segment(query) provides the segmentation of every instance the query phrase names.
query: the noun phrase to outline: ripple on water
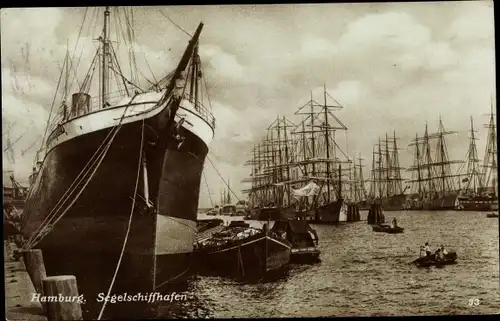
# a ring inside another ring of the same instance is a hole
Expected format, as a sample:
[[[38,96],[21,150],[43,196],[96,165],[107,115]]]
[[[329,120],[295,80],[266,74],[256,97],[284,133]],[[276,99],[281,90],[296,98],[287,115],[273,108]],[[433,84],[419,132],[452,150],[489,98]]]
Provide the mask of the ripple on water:
[[[371,227],[364,222],[339,226],[313,226],[319,235],[322,262],[315,265],[292,265],[285,279],[259,284],[243,284],[223,278],[207,277],[194,277],[191,293],[193,301],[183,307],[184,314],[193,317],[262,317],[369,316],[420,315],[495,314],[500,312],[499,281],[499,249],[498,220],[488,220],[483,213],[433,212],[386,212],[386,218],[396,217],[399,224],[405,228],[405,233],[392,235],[372,232]],[[419,255],[419,247],[428,241],[433,249],[442,244],[447,248],[456,251],[458,255],[458,264],[439,269],[435,268],[419,268],[410,263]],[[480,298],[480,306],[469,307],[468,300],[472,298]]]

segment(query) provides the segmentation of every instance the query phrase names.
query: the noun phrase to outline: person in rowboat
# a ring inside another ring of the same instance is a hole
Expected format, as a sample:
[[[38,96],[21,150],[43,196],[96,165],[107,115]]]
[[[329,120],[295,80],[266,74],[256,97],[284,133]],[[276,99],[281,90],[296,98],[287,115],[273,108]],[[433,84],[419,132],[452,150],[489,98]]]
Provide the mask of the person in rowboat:
[[[448,253],[448,252],[444,247],[442,244],[440,248],[443,255],[447,255]]]
[[[397,222],[396,218],[393,218],[392,222],[392,226],[390,227],[394,228],[397,228]]]
[[[426,242],[425,245],[424,249],[426,253],[426,256],[430,256],[431,254],[431,252],[428,242]]]
[[[435,260],[438,261],[442,261],[444,260],[444,256],[443,253],[439,247],[436,251],[435,256]]]

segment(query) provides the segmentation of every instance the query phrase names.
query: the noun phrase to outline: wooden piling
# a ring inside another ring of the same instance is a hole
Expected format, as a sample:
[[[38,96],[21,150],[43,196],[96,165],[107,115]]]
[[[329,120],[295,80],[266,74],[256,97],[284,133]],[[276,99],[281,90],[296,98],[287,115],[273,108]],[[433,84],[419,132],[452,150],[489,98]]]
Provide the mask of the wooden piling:
[[[82,320],[82,313],[81,306],[77,299],[79,295],[77,284],[76,277],[71,275],[63,275],[61,276],[56,276],[46,277],[43,281],[43,289],[46,297],[57,297],[57,300],[50,300],[53,302],[47,302],[47,317],[48,321]]]
[[[28,273],[35,289],[38,293],[42,294],[43,288],[42,280],[46,277],[46,272],[42,252],[40,249],[31,249],[22,251],[25,266]]]
[[[29,250],[24,250],[21,252],[23,257],[24,263],[25,266],[34,288],[36,292],[43,296],[43,286],[42,281],[46,276],[46,272],[42,252],[40,249],[31,249]],[[45,302],[42,302],[41,305],[46,313],[47,309]]]

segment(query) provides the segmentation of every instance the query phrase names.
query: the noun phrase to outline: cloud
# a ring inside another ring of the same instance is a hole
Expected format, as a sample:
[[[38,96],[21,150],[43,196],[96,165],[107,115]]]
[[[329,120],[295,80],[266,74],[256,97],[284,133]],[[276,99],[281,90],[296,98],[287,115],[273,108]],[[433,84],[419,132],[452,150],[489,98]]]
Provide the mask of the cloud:
[[[251,147],[265,135],[267,127],[278,117],[285,116],[297,124],[300,120],[293,113],[309,99],[311,90],[315,99],[321,102],[323,86],[345,108],[335,113],[349,129],[346,134],[338,133],[339,145],[352,156],[359,153],[369,161],[373,144],[381,137],[396,131],[401,147],[400,159],[402,167],[408,167],[412,160],[411,150],[403,151],[416,132],[422,134],[426,121],[434,131],[440,114],[447,129],[460,131],[448,144],[452,158],[462,158],[466,151],[469,116],[473,116],[480,132],[480,151],[485,133],[480,124],[488,121],[484,115],[489,111],[491,96],[495,94],[493,24],[492,3],[475,1],[470,2],[294,5],[246,6],[181,6],[161,8],[165,13],[191,33],[202,19],[205,24],[199,47],[210,99],[217,122],[214,140],[210,147],[210,158],[224,178],[230,177],[232,188],[237,192],[245,186],[240,182],[250,171],[243,165],[251,156]],[[85,8],[2,9],[2,95],[5,123],[22,122],[17,131],[33,127],[33,131],[18,143],[20,149],[28,147],[43,131],[67,47],[73,51]],[[152,81],[150,68],[158,80],[176,65],[188,41],[186,35],[157,12],[156,7],[140,7],[135,10],[137,42],[133,45],[139,70]],[[94,53],[96,34],[84,27],[75,55],[77,61],[84,47],[77,73],[82,78]],[[213,193],[218,194],[224,183],[207,161],[205,175]],[[118,60],[127,61],[127,43],[120,42]],[[204,182],[200,202],[204,206],[209,203]],[[129,65],[122,65],[124,76],[130,77]],[[94,9],[88,9],[87,15],[96,21]],[[27,158],[26,167],[30,169],[32,157]],[[148,82],[140,74],[142,85]]]
[[[494,23],[493,2],[481,1],[482,2],[460,4],[460,11],[447,30],[447,35],[452,39],[467,42],[493,42],[494,28]]]
[[[231,81],[237,80],[242,80],[245,76],[245,68],[241,65],[240,65],[235,56],[222,51],[220,47],[213,45],[201,45],[200,48],[200,56],[211,65],[210,66],[215,73],[214,76],[226,78]]]

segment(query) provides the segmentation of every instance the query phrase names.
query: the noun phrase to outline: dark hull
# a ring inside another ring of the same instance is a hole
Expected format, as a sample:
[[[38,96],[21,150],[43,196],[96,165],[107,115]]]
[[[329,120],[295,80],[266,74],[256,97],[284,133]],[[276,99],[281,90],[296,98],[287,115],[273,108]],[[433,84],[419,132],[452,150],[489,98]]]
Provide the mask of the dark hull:
[[[404,209],[405,209],[405,205],[407,196],[406,194],[398,194],[400,195],[395,195],[388,197],[384,197],[380,199],[377,199],[374,201],[371,202],[383,205],[382,206],[384,211],[400,211]]]
[[[314,215],[312,219],[309,219],[309,222],[316,224],[336,224],[340,222],[340,214],[345,200],[339,200],[320,206],[315,210],[313,211]]]
[[[295,218],[296,214],[295,209],[291,208],[263,207],[265,208],[255,208],[251,210],[245,216],[244,214],[245,219],[249,220],[268,221],[266,220],[275,221],[285,219],[290,219]]]
[[[420,200],[415,201],[410,199],[405,206],[405,210],[422,210],[431,211],[454,210],[456,207],[456,202],[458,193],[450,193],[450,194],[433,199],[424,201]]]
[[[197,256],[199,264],[202,268],[201,272],[211,274],[242,278],[260,278],[281,271],[290,262],[291,250],[291,244],[285,240],[261,233],[241,240],[236,241],[221,247],[214,248],[208,247],[200,249],[195,252]]]
[[[391,227],[377,225],[373,225],[372,228],[374,232],[383,232],[391,234],[395,234],[402,233],[404,232],[404,228],[398,227],[393,228]]]
[[[465,211],[490,211],[498,209],[498,197],[475,196],[477,197],[458,197],[458,205],[457,209]]]
[[[89,304],[85,306],[84,319],[96,319],[103,303],[95,303],[98,294],[108,292],[123,246],[131,212],[140,155],[142,120],[122,126],[104,159],[87,186],[62,218],[35,247],[42,249],[48,275],[70,274],[76,276],[80,293],[84,295]],[[140,171],[138,191],[125,250],[111,293],[121,293],[152,292],[170,281],[180,281],[189,269],[189,249],[194,239],[194,233],[179,241],[185,246],[177,251],[159,251],[158,246],[167,235],[157,235],[157,222],[160,215],[174,222],[178,220],[189,221],[195,226],[199,189],[204,159],[208,151],[206,146],[197,136],[186,130],[181,130],[185,140],[180,150],[170,145],[165,124],[168,117],[168,109],[164,109],[160,114],[145,121],[143,150],[147,161],[149,196],[157,211],[147,209],[145,202],[140,196],[144,197],[144,174]],[[28,239],[55,206],[104,140],[110,129],[104,129],[74,138],[55,147],[46,157],[32,194],[25,208],[23,235]],[[107,305],[104,317],[124,316],[131,318],[150,316],[154,311],[155,304],[138,303],[134,306],[127,302]]]
[[[292,252],[290,261],[291,263],[306,264],[316,263],[320,261],[320,250],[314,247],[310,247],[312,248],[292,248]]]

